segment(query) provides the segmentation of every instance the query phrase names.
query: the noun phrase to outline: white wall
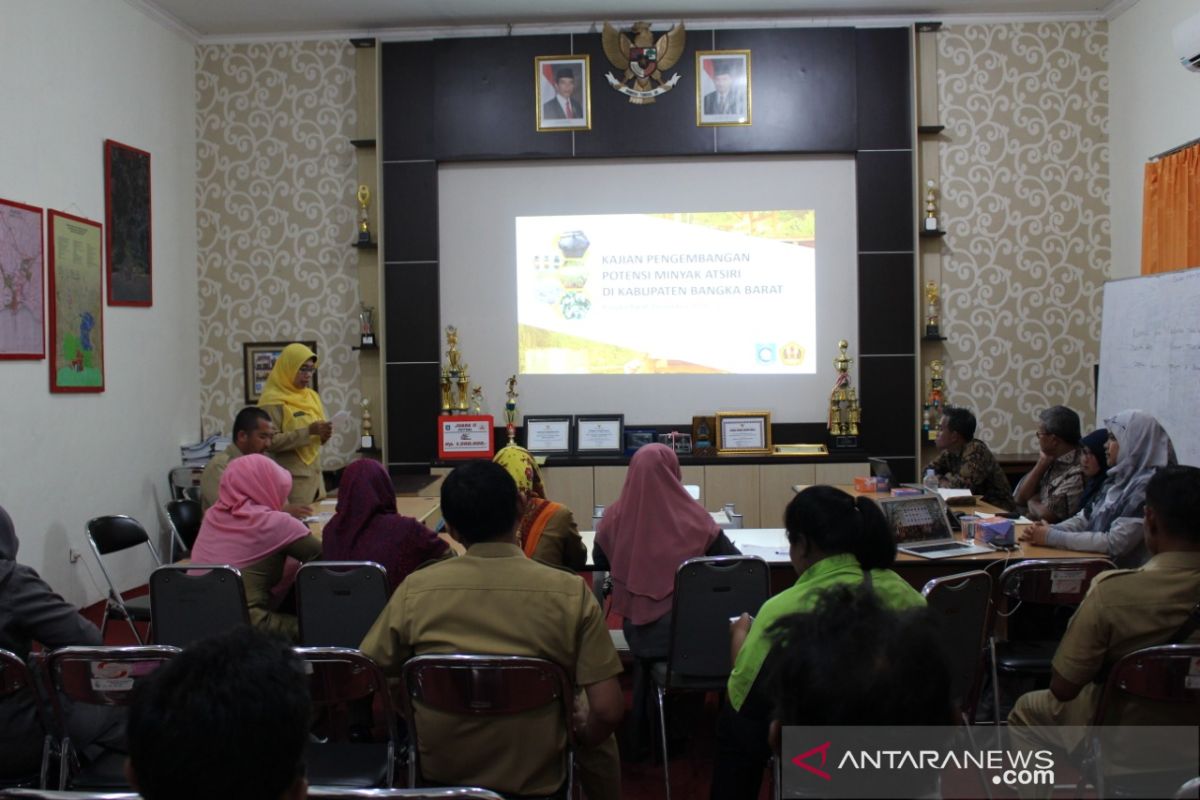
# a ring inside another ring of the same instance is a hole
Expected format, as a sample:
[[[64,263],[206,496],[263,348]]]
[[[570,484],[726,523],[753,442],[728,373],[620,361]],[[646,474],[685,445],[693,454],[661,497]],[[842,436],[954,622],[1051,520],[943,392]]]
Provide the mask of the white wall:
[[[167,470],[179,461],[178,443],[195,438],[199,428],[198,311],[196,264],[194,48],[191,42],[155,22],[122,0],[4,0],[0,39],[0,112],[4,120],[0,153],[0,197],[103,221],[103,141],[108,137],[152,152],[153,300],[152,308],[104,308],[105,391],[101,394],[49,394],[48,361],[0,361],[0,502],[12,515],[21,541],[19,560],[35,568],[69,600],[81,604],[101,598],[103,582],[90,551],[74,565],[69,563],[68,548],[86,552],[83,525],[91,516],[120,513],[135,516],[155,535],[159,528],[153,486],[163,495]],[[149,557],[119,561],[118,582],[126,589],[145,582]]]
[[[1141,0],[1110,23],[1110,125],[1113,278],[1140,275],[1142,202],[1144,167],[1149,157],[1200,136],[1200,73],[1189,72],[1179,64],[1172,45],[1171,29],[1179,22],[1200,13],[1200,0]]]

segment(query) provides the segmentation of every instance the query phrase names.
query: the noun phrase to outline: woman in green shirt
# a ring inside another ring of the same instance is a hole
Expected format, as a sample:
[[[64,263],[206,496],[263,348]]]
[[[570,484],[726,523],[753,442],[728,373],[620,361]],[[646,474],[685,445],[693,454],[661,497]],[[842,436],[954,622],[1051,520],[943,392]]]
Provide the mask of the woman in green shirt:
[[[885,607],[895,610],[926,605],[923,596],[890,568],[895,561],[896,547],[882,510],[870,498],[853,496],[831,486],[812,486],[797,494],[786,507],[785,522],[790,548],[790,559],[799,577],[793,586],[764,603],[755,619],[745,614],[730,626],[734,666],[728,682],[728,699],[718,723],[718,749],[711,796],[717,798],[757,797],[764,768],[770,756],[767,739],[772,708],[768,690],[768,669],[762,668],[771,650],[770,627],[783,616],[814,610],[822,591],[834,586],[856,586],[868,583]]]

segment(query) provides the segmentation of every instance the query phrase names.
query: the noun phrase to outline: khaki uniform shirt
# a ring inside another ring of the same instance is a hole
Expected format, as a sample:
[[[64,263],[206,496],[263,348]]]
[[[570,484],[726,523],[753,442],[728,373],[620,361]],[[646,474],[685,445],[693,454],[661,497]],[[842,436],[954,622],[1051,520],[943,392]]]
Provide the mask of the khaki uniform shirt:
[[[1052,662],[1053,669],[1070,683],[1088,684],[1123,656],[1142,648],[1164,644],[1184,622],[1190,610],[1200,597],[1200,552],[1168,552],[1154,556],[1140,569],[1106,571],[1095,578],[1084,600],[1072,618]],[[1110,722],[1125,724],[1195,724],[1195,710],[1125,697],[1115,704],[1109,717]],[[1101,687],[1097,686],[1090,693],[1098,701]],[[1195,632],[1189,641],[1197,639]]]
[[[287,559],[292,558],[302,563],[318,559],[321,554],[321,541],[311,534],[294,541],[284,548],[241,569],[249,616],[251,624],[262,631],[280,635],[295,643],[299,641],[298,617],[294,614],[275,611],[276,601],[271,591],[283,580]]]
[[[1080,460],[1080,450],[1074,449],[1054,460],[1042,476],[1038,489],[1037,499],[1060,521],[1066,520],[1079,510],[1084,484],[1084,477]],[[1030,514],[1031,518],[1037,519],[1041,518]]]
[[[270,416],[277,432],[274,436],[267,452],[276,462],[289,471],[293,479],[293,485],[287,501],[290,504],[308,505],[326,496],[322,471],[322,460],[319,452],[312,464],[305,464],[296,452],[296,447],[308,444],[310,439],[319,444],[319,438],[311,435],[304,428],[284,433],[283,422],[284,407],[280,405],[259,406]]]
[[[1016,506],[1008,480],[994,456],[983,442],[977,439],[973,439],[965,445],[959,454],[948,450],[941,453],[928,467],[933,469],[945,487],[956,488],[969,488],[973,494],[982,495],[982,501],[1007,511],[1014,511]]]
[[[201,500],[202,508],[205,512],[218,500],[220,479],[231,461],[243,454],[234,444],[230,444],[221,452],[213,456],[202,471],[200,482]]]
[[[549,565],[565,567],[574,570],[580,570],[585,566],[587,554],[576,522],[570,509],[562,506],[555,511],[547,522],[538,540],[532,558]]]
[[[483,543],[470,546],[465,556],[436,562],[411,574],[395,591],[383,612],[364,639],[361,649],[381,666],[390,679],[399,679],[404,662],[413,655],[458,653],[513,655],[545,658],[561,665],[577,686],[586,686],[614,677],[622,671],[599,605],[581,577],[527,559],[520,548],[508,543]],[[429,780],[456,785],[483,785],[503,793],[551,794],[562,782],[560,757],[535,759],[535,755],[560,752],[566,744],[558,707],[552,705],[518,717],[472,719],[437,713],[419,706],[415,709],[422,775]]]

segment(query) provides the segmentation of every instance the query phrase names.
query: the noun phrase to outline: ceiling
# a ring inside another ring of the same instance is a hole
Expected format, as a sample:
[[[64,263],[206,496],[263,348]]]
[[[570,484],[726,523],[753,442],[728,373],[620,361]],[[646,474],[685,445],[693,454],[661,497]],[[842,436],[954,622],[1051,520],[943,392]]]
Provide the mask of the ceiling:
[[[706,19],[835,21],[842,19],[898,17],[906,21],[968,15],[1027,17],[1062,16],[1111,16],[1114,8],[1130,5],[1131,0],[851,0],[743,0],[731,3],[727,0],[609,0],[585,4],[550,0],[128,0],[198,39],[212,39],[282,35],[396,31],[463,26],[503,26],[508,25],[549,26],[573,23],[582,30],[595,20],[617,21],[684,19],[692,23]]]

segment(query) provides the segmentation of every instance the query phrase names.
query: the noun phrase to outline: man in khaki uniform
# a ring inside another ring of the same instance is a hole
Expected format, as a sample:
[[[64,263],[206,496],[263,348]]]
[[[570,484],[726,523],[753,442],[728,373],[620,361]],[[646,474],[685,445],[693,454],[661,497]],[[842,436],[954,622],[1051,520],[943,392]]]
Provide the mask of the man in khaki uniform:
[[[1082,743],[1083,727],[1055,728],[1059,726],[1088,726],[1103,690],[1103,675],[1119,658],[1142,648],[1166,644],[1181,627],[1200,596],[1200,468],[1188,466],[1161,467],[1148,484],[1144,516],[1145,543],[1152,556],[1139,570],[1112,570],[1097,576],[1071,621],[1053,659],[1050,689],[1027,693],[1019,698],[1008,719],[1014,742],[1024,747],[1045,746],[1070,753]],[[1161,703],[1125,697],[1113,705],[1105,723],[1128,725],[1200,725],[1195,705]],[[1187,641],[1195,641],[1199,634],[1194,630]]]
[[[217,501],[221,476],[232,460],[243,455],[264,453],[271,444],[274,430],[270,416],[259,407],[250,406],[241,409],[235,418],[233,429],[233,443],[212,458],[205,467],[201,475],[200,483],[202,508],[206,511]]]
[[[399,678],[404,662],[413,655],[453,653],[514,655],[544,658],[561,665],[583,693],[577,697],[573,723],[583,788],[590,800],[617,800],[620,795],[620,766],[613,732],[624,712],[624,700],[616,677],[622,670],[597,601],[579,576],[527,559],[516,541],[519,501],[515,483],[500,465],[480,461],[460,466],[445,479],[441,491],[441,507],[450,535],[468,547],[466,555],[433,563],[413,573],[396,589],[384,611],[364,639],[361,649],[378,663],[392,680]],[[556,723],[559,711],[551,706],[514,718],[467,719],[416,708],[417,726],[421,739],[420,770],[428,780],[455,785],[481,785],[500,792],[539,795],[550,794],[561,786],[561,752],[567,736]]]

